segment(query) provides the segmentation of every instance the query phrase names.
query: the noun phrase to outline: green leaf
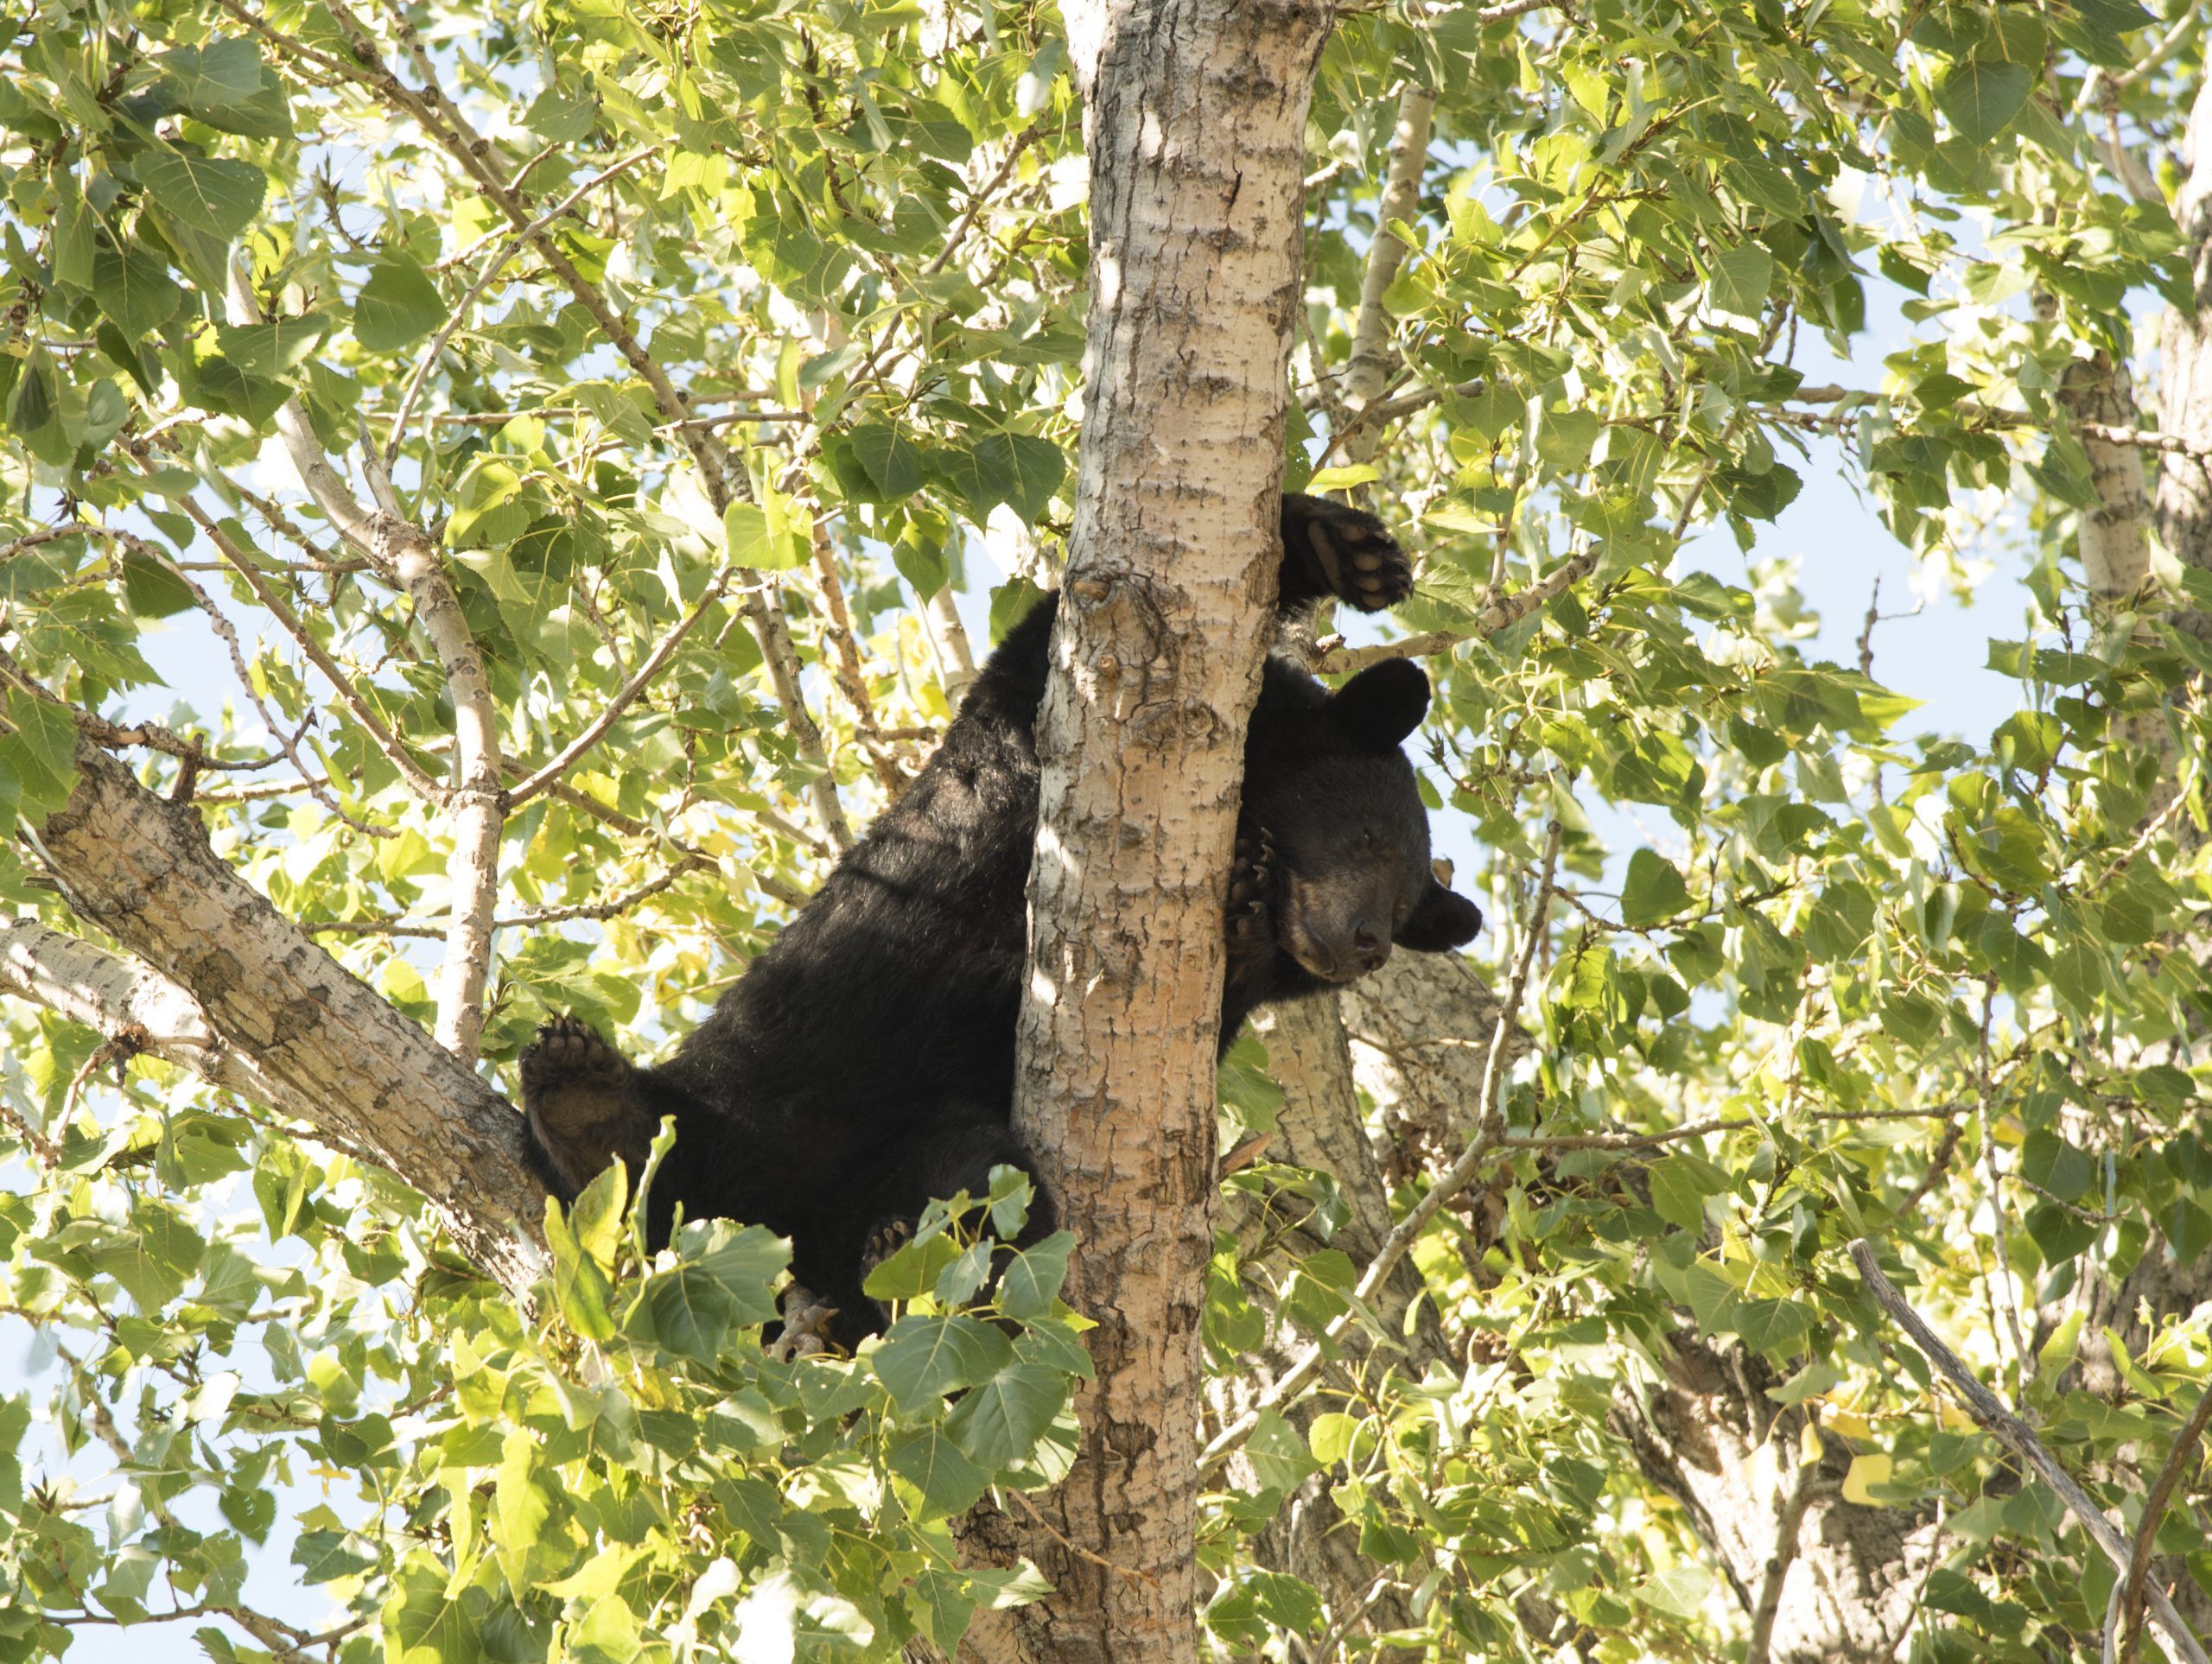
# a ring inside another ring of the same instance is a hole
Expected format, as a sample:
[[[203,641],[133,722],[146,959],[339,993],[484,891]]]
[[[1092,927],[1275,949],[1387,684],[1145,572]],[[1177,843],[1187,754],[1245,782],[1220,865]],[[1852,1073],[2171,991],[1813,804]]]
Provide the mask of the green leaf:
[[[40,816],[60,808],[67,801],[76,778],[75,751],[79,735],[66,708],[19,688],[8,690],[5,713],[14,733],[0,742],[0,755],[13,765],[18,778],[21,810],[27,815]]]
[[[963,1514],[976,1502],[990,1483],[990,1476],[969,1458],[942,1424],[933,1424],[893,1435],[887,1444],[885,1460],[893,1472],[913,1486],[921,1496],[923,1518],[945,1518]]]
[[[794,568],[805,562],[805,549],[798,538],[772,534],[766,511],[753,504],[732,501],[724,513],[724,538],[727,557],[737,567],[759,570],[780,570]]]
[[[156,148],[139,155],[132,164],[139,181],[162,211],[187,228],[225,243],[235,240],[260,212],[267,184],[260,168],[246,162],[195,156],[169,148]]]
[[[1773,259],[1764,249],[1749,244],[1718,255],[1713,259],[1709,291],[1715,306],[1729,313],[1754,319],[1762,316],[1772,282]]]
[[[915,494],[923,482],[920,454],[912,440],[899,428],[889,423],[867,423],[855,428],[848,437],[853,451],[884,502],[895,502]]]
[[[1685,1153],[1669,1156],[1653,1164],[1649,1175],[1654,1207],[1668,1222],[1694,1233],[1704,1227],[1704,1201],[1708,1197],[1726,1193],[1732,1187],[1728,1174],[1699,1155]]]
[[[312,1585],[357,1575],[377,1566],[379,1558],[367,1540],[351,1532],[337,1529],[317,1528],[302,1531],[296,1540],[289,1563],[299,1569],[301,1583]]]
[[[1640,848],[1630,857],[1622,898],[1623,922],[1634,929],[1648,926],[1685,911],[1690,900],[1687,886],[1674,865],[1649,848]]]
[[[1306,1442],[1277,1413],[1271,1410],[1262,1412],[1244,1449],[1262,1487],[1287,1494],[1319,1469]]]
[[[329,333],[332,325],[328,316],[312,312],[297,316],[276,318],[257,324],[243,326],[218,325],[217,334],[223,356],[249,374],[270,379],[282,378],[304,361]]]
[[[487,1657],[481,1642],[483,1622],[490,1603],[482,1591],[472,1585],[449,1591],[450,1572],[426,1550],[416,1549],[401,1565],[380,1613],[384,1628],[385,1664],[475,1664]]]
[[[995,1303],[1007,1316],[1020,1321],[1042,1317],[1050,1312],[1064,1282],[1069,1257],[1077,1241],[1071,1233],[1061,1230],[1014,1255],[1001,1275]]]
[[[255,98],[263,86],[263,67],[257,44],[248,38],[218,38],[199,46],[180,47],[161,55],[154,62],[175,85],[182,107],[200,114],[226,110]]]
[[[771,1285],[788,1261],[789,1245],[760,1226],[739,1227],[724,1219],[688,1222],[677,1235],[677,1266],[646,1277],[621,1327],[632,1338],[708,1365],[718,1360],[735,1327],[768,1322],[779,1314]]]
[[[1027,1457],[1058,1414],[1067,1396],[1066,1379],[1055,1371],[1013,1361],[968,1391],[956,1404],[945,1424],[946,1430],[969,1457],[987,1468],[1003,1469]]]
[[[1988,143],[2005,130],[2018,116],[2032,90],[2035,73],[2027,64],[1974,59],[1953,64],[1942,77],[1935,94],[1937,105],[1963,140],[1976,146]]]
[[[178,1214],[160,1204],[142,1201],[132,1211],[128,1234],[119,1235],[86,1254],[95,1268],[119,1283],[137,1303],[142,1313],[152,1314],[177,1297],[201,1262],[207,1246],[204,1238]]]
[[[989,1378],[1013,1362],[1013,1343],[998,1328],[963,1313],[937,1316],[909,1315],[894,1323],[869,1357],[870,1367],[902,1409],[911,1410],[931,1400]]]
[[[1687,1621],[1697,1618],[1713,1585],[1713,1574],[1705,1566],[1690,1561],[1660,1572],[1641,1583],[1630,1591],[1638,1601],[1677,1619]]]
[[[431,333],[445,321],[448,311],[435,284],[418,265],[401,254],[379,257],[357,295],[353,314],[353,332],[361,346],[371,352],[385,352],[401,350]]]

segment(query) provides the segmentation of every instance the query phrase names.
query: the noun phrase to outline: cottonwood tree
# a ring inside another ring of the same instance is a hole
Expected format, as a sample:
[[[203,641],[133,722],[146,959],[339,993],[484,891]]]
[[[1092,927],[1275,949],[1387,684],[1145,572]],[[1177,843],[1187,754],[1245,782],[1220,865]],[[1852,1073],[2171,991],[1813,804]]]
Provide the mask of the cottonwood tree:
[[[2185,0],[1824,3],[984,8],[153,0],[10,12],[1,50],[1,613],[5,1329],[22,1366],[0,1397],[0,1655],[42,1658],[109,1626],[184,1625],[218,1658],[1148,1655],[1887,1658],[2192,1649],[2206,1628],[2212,1145],[2203,1121],[2206,627],[2212,607],[2212,114],[2201,11]],[[1021,1186],[967,1200],[879,1273],[901,1324],[856,1360],[765,1357],[782,1251],[742,1223],[696,1222],[648,1259],[621,1173],[549,1216],[519,1159],[507,1065],[540,1019],[574,1009],[647,1056],[693,1021],[925,757],[993,633],[1067,568],[1021,1112],[1079,1228],[983,1279]],[[1422,750],[1437,819],[1483,849],[1493,930],[1475,957],[1408,966],[1268,1020],[1209,1074],[1215,921],[1276,467],[1290,486],[1368,492],[1420,552],[1419,588],[1392,639],[1290,641],[1325,674],[1416,653],[1440,685]],[[1809,468],[1841,468],[1948,582],[2026,575],[2018,637],[1942,644],[2018,682],[2018,710],[1985,736],[1882,685],[1902,632],[1870,604],[1856,654],[1825,658],[1771,527]],[[1679,552],[1705,530],[1753,556],[1738,582]]]

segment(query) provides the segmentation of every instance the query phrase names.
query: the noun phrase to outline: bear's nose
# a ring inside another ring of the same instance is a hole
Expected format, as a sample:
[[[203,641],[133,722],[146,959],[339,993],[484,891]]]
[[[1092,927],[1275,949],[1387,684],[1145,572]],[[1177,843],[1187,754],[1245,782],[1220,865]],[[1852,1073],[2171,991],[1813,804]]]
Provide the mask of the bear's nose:
[[[1390,943],[1371,926],[1363,925],[1355,931],[1353,945],[1363,971],[1370,972],[1378,969],[1390,956]]]

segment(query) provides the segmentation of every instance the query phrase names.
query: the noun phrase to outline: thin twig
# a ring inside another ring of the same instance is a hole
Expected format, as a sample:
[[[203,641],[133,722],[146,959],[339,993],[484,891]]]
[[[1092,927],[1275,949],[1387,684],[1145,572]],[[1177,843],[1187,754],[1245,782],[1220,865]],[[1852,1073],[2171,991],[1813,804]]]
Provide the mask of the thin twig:
[[[2124,1664],[2135,1659],[2139,1647],[2146,1578],[2154,1556],[2154,1540],[2166,1508],[2184,1470],[2198,1453],[2198,1445],[2212,1419],[2212,1385],[2200,1397],[2196,1407],[2175,1439],[2144,1503],[2125,1578],[2117,1583],[2107,1610],[2103,1635],[2104,1658],[2113,1660],[2116,1626],[2124,1622],[2126,1636],[2121,1655]]]
[[[715,862],[701,854],[680,859],[658,878],[604,902],[534,909],[493,920],[493,929],[526,929],[572,921],[601,921],[616,918],[644,901],[666,891],[688,873],[715,867]],[[449,919],[413,920],[392,918],[348,920],[301,921],[302,928],[312,933],[361,936],[441,937],[449,929]]]
[[[1070,1540],[1046,1520],[1027,1496],[1018,1490],[1009,1490],[1005,1493],[1020,1504],[1032,1521],[1065,1549],[1080,1559],[1131,1581],[1159,1587],[1158,1576],[1148,1571],[1118,1565]]]
[[[694,606],[654,646],[635,672],[595,717],[560,753],[507,792],[509,807],[518,807],[563,776],[608,732],[640,694],[647,688],[709,608],[728,590],[737,568],[727,564],[720,568]]]

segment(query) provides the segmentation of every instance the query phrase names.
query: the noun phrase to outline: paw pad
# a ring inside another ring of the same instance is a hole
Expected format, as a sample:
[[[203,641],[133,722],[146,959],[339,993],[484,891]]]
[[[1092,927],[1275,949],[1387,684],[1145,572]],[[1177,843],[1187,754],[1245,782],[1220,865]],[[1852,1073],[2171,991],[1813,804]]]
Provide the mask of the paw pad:
[[[1412,570],[1409,560],[1381,520],[1363,510],[1327,502],[1306,523],[1306,538],[1334,594],[1359,610],[1371,611],[1392,606],[1412,591]]]
[[[627,1061],[587,1024],[571,1015],[562,1014],[542,1025],[532,1044],[523,1051],[518,1064],[525,1089],[538,1089],[569,1084],[612,1085],[620,1082],[630,1072]]]

